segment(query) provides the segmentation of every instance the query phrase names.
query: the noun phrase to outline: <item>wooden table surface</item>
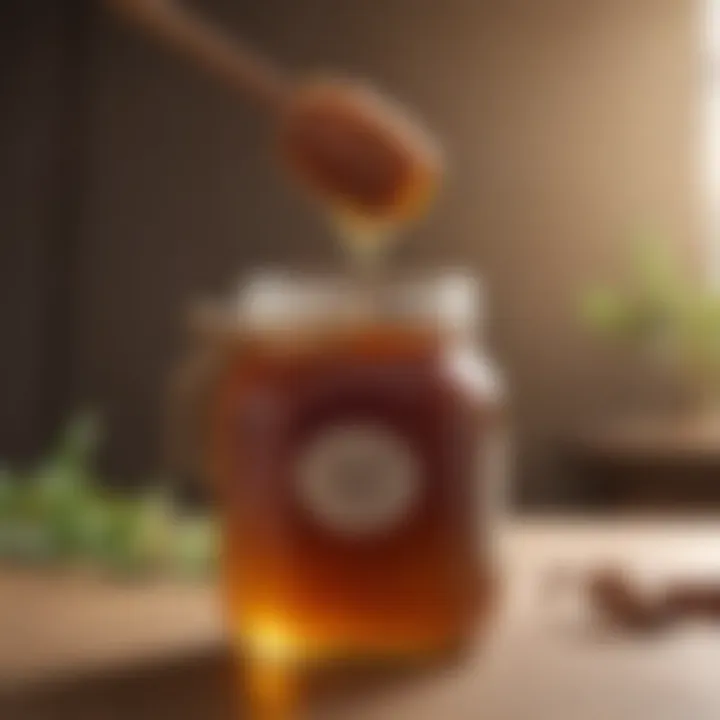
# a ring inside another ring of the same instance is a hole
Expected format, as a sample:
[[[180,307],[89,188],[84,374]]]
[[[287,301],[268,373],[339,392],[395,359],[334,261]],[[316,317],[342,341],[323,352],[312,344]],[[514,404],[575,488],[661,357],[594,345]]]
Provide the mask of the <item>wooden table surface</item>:
[[[720,627],[686,627],[653,639],[621,638],[597,630],[573,594],[552,600],[543,581],[557,567],[583,568],[594,563],[620,561],[651,583],[669,575],[720,575],[720,524],[626,520],[608,524],[564,520],[513,523],[501,532],[500,550],[506,572],[505,601],[489,636],[461,665],[327,697],[316,703],[310,717],[346,720],[623,720],[720,720]],[[41,578],[15,574],[0,575],[0,682],[6,690],[0,697],[1,720],[171,720],[226,720],[234,715],[228,668],[217,604],[211,589],[158,586],[114,588],[75,579]]]

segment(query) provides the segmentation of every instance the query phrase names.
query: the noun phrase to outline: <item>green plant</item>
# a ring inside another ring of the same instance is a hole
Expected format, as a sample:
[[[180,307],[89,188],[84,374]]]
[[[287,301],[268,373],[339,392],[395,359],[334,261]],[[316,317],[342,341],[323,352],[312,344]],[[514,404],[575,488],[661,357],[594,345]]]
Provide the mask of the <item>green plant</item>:
[[[650,235],[636,239],[628,245],[629,255],[624,277],[614,284],[598,284],[586,291],[581,304],[581,317],[586,327],[608,340],[653,354],[675,370],[682,379],[715,404],[720,400],[720,292],[695,279],[673,244],[663,237]]]
[[[216,560],[216,528],[213,519],[205,516],[183,516],[168,493],[157,485],[149,490],[131,496],[110,492],[94,469],[94,457],[102,432],[96,418],[84,414],[70,422],[48,455],[28,472],[14,472],[7,466],[0,471],[0,561],[23,564],[86,567],[117,574],[134,575],[145,573],[202,576],[213,572]]]

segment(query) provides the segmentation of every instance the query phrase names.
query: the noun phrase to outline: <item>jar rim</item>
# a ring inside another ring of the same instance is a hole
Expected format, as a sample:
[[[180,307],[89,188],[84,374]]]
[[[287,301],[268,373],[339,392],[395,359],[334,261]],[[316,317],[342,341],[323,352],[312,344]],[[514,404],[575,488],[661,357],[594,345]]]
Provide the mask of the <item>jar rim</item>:
[[[241,324],[266,326],[281,323],[301,324],[326,321],[338,321],[369,316],[375,319],[396,320],[400,322],[416,322],[460,329],[470,329],[480,320],[484,299],[482,284],[478,277],[464,269],[448,269],[385,274],[368,279],[338,274],[306,273],[272,269],[253,272],[239,284],[234,301],[234,313]]]

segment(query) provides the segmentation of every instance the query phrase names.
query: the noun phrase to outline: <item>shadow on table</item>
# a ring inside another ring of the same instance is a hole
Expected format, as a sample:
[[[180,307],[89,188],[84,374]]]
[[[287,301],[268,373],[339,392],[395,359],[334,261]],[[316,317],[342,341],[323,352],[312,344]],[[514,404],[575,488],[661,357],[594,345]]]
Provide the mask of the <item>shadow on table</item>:
[[[59,681],[27,687],[22,691],[0,697],[0,719],[5,720],[166,720],[235,720],[248,717],[237,689],[237,676],[228,651],[218,650],[182,660],[170,661],[63,682]],[[414,666],[335,667],[313,675],[309,680],[309,702],[313,709],[328,712],[330,717],[341,717],[342,709],[412,685],[448,666],[448,659]]]

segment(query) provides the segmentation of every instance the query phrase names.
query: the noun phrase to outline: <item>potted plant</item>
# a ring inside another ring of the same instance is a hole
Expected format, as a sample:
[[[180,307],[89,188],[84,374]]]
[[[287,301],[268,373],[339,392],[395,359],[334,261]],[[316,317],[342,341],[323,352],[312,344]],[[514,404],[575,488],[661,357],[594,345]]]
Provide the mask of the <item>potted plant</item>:
[[[111,491],[95,469],[94,458],[100,439],[100,424],[92,415],[81,415],[68,424],[47,456],[25,471],[4,468],[0,473],[0,564],[66,572],[87,572],[105,575],[115,580],[148,577],[203,577],[213,573],[215,565],[215,525],[212,518],[202,515],[181,513],[166,486],[156,483],[139,493],[123,494]]]
[[[720,427],[720,290],[695,278],[673,245],[662,237],[652,236],[634,240],[628,246],[628,257],[623,276],[616,283],[597,283],[584,294],[581,305],[581,316],[584,326],[602,338],[640,353],[663,370],[680,391],[683,417]]]

